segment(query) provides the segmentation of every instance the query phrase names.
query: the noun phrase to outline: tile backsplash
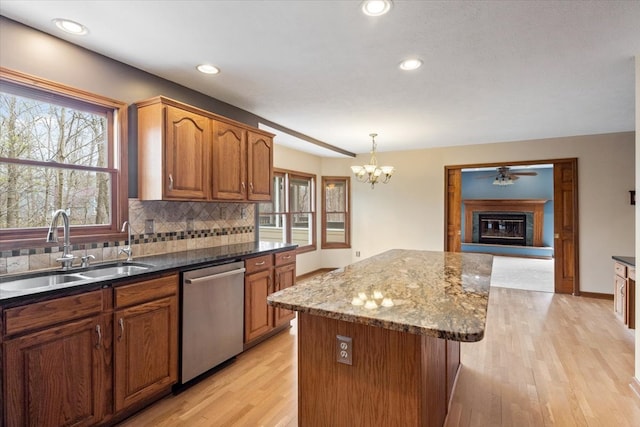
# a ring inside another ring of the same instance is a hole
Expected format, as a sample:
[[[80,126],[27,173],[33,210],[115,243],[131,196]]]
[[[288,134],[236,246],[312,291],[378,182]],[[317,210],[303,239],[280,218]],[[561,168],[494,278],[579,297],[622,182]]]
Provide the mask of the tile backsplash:
[[[255,240],[255,204],[158,201],[142,201],[135,199],[129,199],[129,221],[131,226],[133,257],[181,251],[237,243],[251,242]],[[57,267],[61,265],[55,261],[60,255],[63,248],[44,243],[42,247],[4,251],[0,252],[0,274],[11,274]],[[119,249],[127,245],[127,240],[78,244],[73,244],[73,231],[71,237],[74,256],[92,255],[96,258],[92,262],[110,261],[127,257],[119,253]]]

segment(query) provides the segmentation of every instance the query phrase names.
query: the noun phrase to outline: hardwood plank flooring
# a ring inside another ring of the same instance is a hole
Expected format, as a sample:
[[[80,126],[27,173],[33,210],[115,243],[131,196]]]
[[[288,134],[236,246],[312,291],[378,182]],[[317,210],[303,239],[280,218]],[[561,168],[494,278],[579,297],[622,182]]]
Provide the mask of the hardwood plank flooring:
[[[451,404],[446,427],[497,426],[640,426],[640,400],[629,387],[634,371],[634,331],[628,329],[614,316],[611,301],[495,287],[491,289],[486,335],[482,342],[462,343],[461,350],[462,367]],[[297,362],[294,327],[240,355],[234,363],[177,396],[169,396],[120,424],[129,427],[208,426],[297,426]]]

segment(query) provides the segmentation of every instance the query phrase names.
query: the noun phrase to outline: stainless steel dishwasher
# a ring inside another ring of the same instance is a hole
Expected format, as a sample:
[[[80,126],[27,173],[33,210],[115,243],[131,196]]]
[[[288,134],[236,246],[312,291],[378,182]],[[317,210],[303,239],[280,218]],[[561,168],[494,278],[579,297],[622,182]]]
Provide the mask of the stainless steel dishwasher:
[[[244,291],[244,262],[235,262],[226,264],[189,271],[183,273],[182,308],[182,347],[181,384],[185,383],[243,351]]]

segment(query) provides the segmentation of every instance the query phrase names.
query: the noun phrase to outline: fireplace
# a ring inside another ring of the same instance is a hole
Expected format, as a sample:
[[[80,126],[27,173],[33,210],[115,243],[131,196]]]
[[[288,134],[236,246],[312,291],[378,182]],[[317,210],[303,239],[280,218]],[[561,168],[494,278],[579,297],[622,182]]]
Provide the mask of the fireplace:
[[[490,244],[513,245],[526,246],[527,216],[522,213],[478,213],[478,243]]]
[[[543,199],[467,199],[462,201],[465,208],[464,243],[542,247],[543,243],[544,207],[547,200]]]

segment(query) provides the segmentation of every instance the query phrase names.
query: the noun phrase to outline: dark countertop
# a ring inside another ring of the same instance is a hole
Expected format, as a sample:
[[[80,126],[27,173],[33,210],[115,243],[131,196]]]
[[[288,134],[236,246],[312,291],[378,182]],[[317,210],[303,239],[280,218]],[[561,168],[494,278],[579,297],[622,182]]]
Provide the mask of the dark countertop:
[[[630,266],[635,267],[635,257],[623,256],[614,256],[616,255],[612,256],[612,259],[627,265]]]
[[[397,249],[388,251],[277,292],[266,298],[271,305],[314,315],[404,332],[431,336],[458,341],[473,342],[483,339],[485,329],[493,256],[484,254],[402,250]]]
[[[59,284],[45,288],[41,288],[12,291],[0,289],[0,305],[20,303],[35,299],[41,300],[76,291],[86,291],[103,288],[119,282],[126,281],[136,276],[144,276],[174,270],[184,271],[201,267],[246,259],[255,256],[295,249],[297,245],[267,242],[250,242],[164,254],[145,256],[133,256],[132,264],[144,264],[151,267],[143,271],[131,274],[100,279],[88,279]],[[62,273],[60,269],[32,272],[15,275],[0,276],[0,284],[33,277]],[[113,264],[116,260],[108,262],[91,264],[91,270],[103,264]],[[65,273],[80,273],[88,269],[75,268]]]

